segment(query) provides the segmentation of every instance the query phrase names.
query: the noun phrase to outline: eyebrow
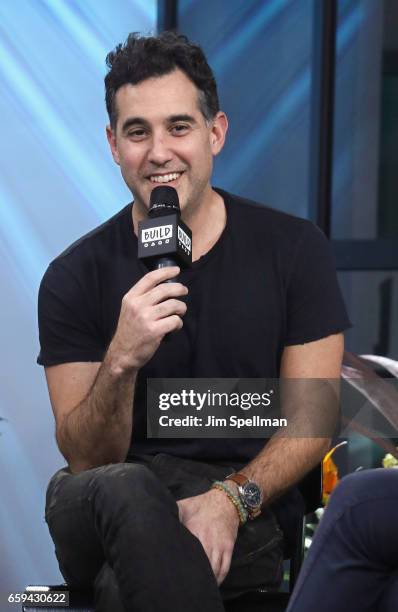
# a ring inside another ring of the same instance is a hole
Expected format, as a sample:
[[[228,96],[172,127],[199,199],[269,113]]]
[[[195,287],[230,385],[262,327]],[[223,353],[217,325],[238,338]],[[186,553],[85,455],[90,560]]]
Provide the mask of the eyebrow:
[[[143,126],[149,129],[150,124],[147,120],[142,117],[137,116],[126,119],[122,126],[122,132],[124,133],[130,128],[137,125]],[[188,114],[177,114],[166,117],[166,124],[174,123],[179,121],[183,121],[193,124],[191,125],[197,124],[196,119],[192,116]]]

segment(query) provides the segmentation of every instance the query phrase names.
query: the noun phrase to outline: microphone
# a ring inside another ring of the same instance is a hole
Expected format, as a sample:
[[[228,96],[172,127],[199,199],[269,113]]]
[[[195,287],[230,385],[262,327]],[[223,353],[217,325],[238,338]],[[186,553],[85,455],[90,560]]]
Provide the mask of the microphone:
[[[168,186],[158,186],[151,191],[148,219],[140,221],[138,227],[138,258],[146,262],[151,269],[157,269],[177,265],[182,268],[190,267],[192,263],[192,233],[190,229],[180,218],[181,214],[178,195],[175,188]]]

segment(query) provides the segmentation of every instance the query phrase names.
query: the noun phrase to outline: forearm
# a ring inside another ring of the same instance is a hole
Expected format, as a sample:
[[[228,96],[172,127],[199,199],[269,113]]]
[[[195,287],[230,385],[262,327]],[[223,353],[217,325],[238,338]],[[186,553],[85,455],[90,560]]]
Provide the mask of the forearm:
[[[71,411],[67,414],[57,428],[57,442],[72,471],[77,472],[110,463],[116,463],[124,460],[129,447],[132,429],[133,413],[133,401],[137,371],[123,366],[114,351],[111,344],[99,369],[91,389],[83,400]]]
[[[270,503],[299,481],[314,467],[321,462],[329,448],[330,442],[338,422],[339,406],[339,381],[334,379],[283,380],[281,412],[287,419],[288,425],[276,432],[258,455],[241,471],[260,486],[263,492],[264,503]]]
[[[284,437],[276,433],[254,459],[246,466],[239,471],[259,485],[263,493],[264,504],[269,504],[300,480],[303,476],[320,462],[330,446],[330,438],[304,438]]]

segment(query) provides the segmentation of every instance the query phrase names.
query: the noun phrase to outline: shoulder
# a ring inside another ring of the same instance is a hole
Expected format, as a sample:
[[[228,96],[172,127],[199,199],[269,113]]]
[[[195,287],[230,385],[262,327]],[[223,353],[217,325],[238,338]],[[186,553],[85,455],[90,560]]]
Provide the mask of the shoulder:
[[[129,204],[109,219],[81,237],[65,249],[54,261],[64,262],[73,257],[78,257],[94,250],[108,247],[123,234],[131,221],[131,214],[132,204]]]
[[[217,188],[217,192],[224,198],[232,229],[249,236],[270,239],[276,245],[288,245],[297,247],[302,242],[315,241],[328,242],[323,233],[313,222],[273,208],[263,203],[236,195]]]
[[[106,221],[82,236],[70,245],[56,257],[52,260],[46,272],[45,277],[51,276],[55,274],[69,274],[76,277],[85,272],[89,273],[93,266],[101,265],[101,261],[106,261],[110,252],[114,256],[126,241],[129,229],[133,237],[131,222],[131,212],[132,204],[130,203]]]

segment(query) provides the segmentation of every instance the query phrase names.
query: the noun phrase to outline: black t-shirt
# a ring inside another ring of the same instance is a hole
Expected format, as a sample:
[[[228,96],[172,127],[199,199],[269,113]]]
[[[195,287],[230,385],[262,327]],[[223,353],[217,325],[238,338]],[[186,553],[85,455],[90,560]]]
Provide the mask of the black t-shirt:
[[[183,329],[170,335],[138,375],[134,405],[134,423],[129,454],[165,452],[177,456],[206,460],[247,461],[260,451],[266,441],[259,439],[146,439],[146,415],[145,396],[146,378],[197,378],[201,377],[250,378],[278,378],[282,353],[285,346],[313,341],[341,331],[350,326],[337,282],[333,260],[328,242],[320,230],[309,222],[216,189],[225,201],[227,216],[226,227],[216,244],[189,269],[181,273],[180,280],[189,287]],[[137,242],[132,223],[132,203],[111,219],[73,244],[52,262],[44,275],[39,291],[39,327],[41,348],[37,363],[45,366],[78,361],[101,361],[116,329],[122,297],[149,270],[137,257]]]

